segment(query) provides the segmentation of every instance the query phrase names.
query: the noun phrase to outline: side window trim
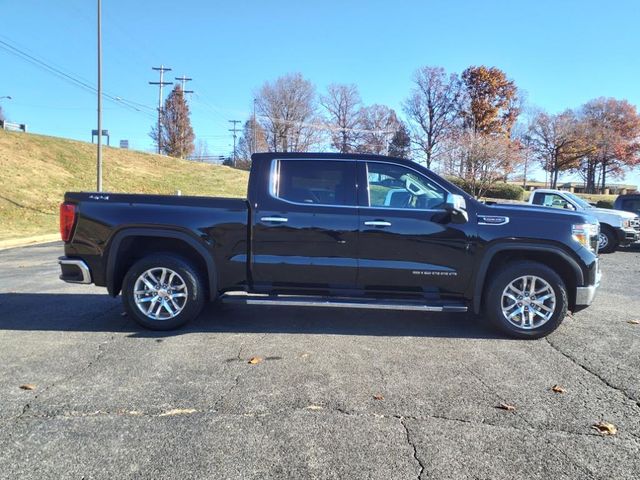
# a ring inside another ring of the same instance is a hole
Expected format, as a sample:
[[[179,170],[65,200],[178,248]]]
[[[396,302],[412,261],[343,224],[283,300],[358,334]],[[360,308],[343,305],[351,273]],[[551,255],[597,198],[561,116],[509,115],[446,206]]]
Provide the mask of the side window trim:
[[[280,167],[280,162],[289,160],[310,161],[310,160],[291,158],[279,159],[277,158],[272,160],[269,170],[269,176],[270,174],[268,192],[270,197],[275,200],[293,205],[300,206],[311,207],[309,206],[318,207],[345,208],[358,208],[358,195],[357,170],[359,161],[352,159],[327,159],[327,161],[336,161],[349,162],[353,164],[354,174],[356,181],[354,185],[356,189],[356,202],[352,205],[323,204],[319,203],[307,203],[297,202],[280,197],[276,195],[277,188],[279,187]],[[311,161],[321,161],[324,159],[314,159]]]
[[[421,178],[424,178],[430,182],[437,186],[445,192],[445,194],[449,194],[449,191],[437,182],[415,169],[392,161],[377,161],[373,160],[371,161],[362,161],[365,175],[364,176],[366,183],[366,199],[368,204],[363,206],[364,208],[384,210],[402,211],[435,212],[447,211],[443,208],[431,209],[413,208],[409,209],[405,208],[390,207],[382,206],[372,206],[370,198],[371,193],[370,189],[368,171],[368,163],[376,163],[396,166],[410,170],[416,174]]]

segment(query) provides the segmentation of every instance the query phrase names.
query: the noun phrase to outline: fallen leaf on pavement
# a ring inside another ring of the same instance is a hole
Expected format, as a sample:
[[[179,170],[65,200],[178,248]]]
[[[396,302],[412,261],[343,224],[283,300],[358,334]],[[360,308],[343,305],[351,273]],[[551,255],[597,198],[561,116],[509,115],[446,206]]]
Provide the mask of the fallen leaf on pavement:
[[[552,391],[558,393],[565,393],[566,391],[564,388],[559,385],[555,385],[552,387]]]
[[[23,384],[22,386],[21,384],[19,388],[25,390],[34,390],[37,388],[35,384]]]
[[[592,428],[596,430],[603,435],[615,435],[617,432],[617,427],[614,425],[610,423],[601,421],[593,425]]]
[[[179,408],[175,409],[169,410],[158,415],[161,416],[170,416],[187,414],[191,414],[196,412],[198,410],[191,408]]]
[[[263,360],[263,358],[258,356],[254,356],[249,359],[248,363],[253,365],[261,363]]]
[[[515,411],[516,409],[517,408],[513,405],[508,404],[504,403],[500,403],[496,408],[501,409],[508,411]]]
[[[640,320],[628,320],[627,323],[631,324],[636,325],[640,324]]]
[[[374,394],[373,397],[374,400],[384,400],[384,396],[381,394]]]

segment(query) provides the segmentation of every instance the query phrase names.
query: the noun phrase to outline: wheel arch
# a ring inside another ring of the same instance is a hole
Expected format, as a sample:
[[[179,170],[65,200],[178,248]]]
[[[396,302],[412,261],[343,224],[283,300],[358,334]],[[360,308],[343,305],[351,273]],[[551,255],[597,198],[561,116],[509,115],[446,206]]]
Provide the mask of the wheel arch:
[[[205,280],[210,299],[214,300],[217,295],[218,276],[213,257],[208,250],[189,234],[180,231],[146,228],[127,228],[116,233],[111,240],[107,250],[106,277],[107,288],[110,295],[117,296],[121,289],[124,276],[129,268],[139,259],[151,253],[159,253],[164,252],[178,254],[193,262],[195,268],[199,270]]]
[[[482,308],[486,286],[486,280],[503,265],[515,261],[522,260],[535,261],[547,266],[559,274],[566,286],[570,310],[575,307],[576,287],[584,284],[584,273],[576,261],[568,254],[559,248],[547,245],[529,244],[504,244],[500,245],[494,245],[488,248],[478,268],[475,278],[473,294],[473,312],[479,314]]]

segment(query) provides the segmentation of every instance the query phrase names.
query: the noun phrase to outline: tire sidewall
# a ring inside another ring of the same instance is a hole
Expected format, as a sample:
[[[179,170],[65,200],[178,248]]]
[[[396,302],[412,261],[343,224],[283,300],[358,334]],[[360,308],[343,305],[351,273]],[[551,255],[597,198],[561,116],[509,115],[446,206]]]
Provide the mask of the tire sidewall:
[[[136,262],[127,272],[123,281],[122,294],[123,304],[127,314],[143,327],[154,330],[171,330],[179,327],[198,316],[204,306],[205,296],[203,289],[203,283],[196,269],[185,259],[174,255],[164,254],[155,254],[144,258]],[[185,307],[176,317],[166,320],[153,320],[146,316],[136,305],[133,292],[137,278],[144,272],[152,268],[163,268],[170,268],[181,276],[187,286],[187,301]]]
[[[535,339],[543,337],[554,331],[562,322],[566,316],[568,307],[568,301],[566,287],[560,276],[547,266],[536,262],[517,262],[507,266],[490,281],[492,285],[487,292],[485,313],[492,325],[508,335],[516,338],[529,339]],[[517,278],[526,275],[535,275],[549,283],[556,296],[556,307],[553,315],[543,326],[530,330],[521,329],[510,323],[504,316],[501,303],[502,299],[502,293],[509,283]]]
[[[602,249],[598,246],[599,253],[611,253],[615,251],[617,247],[617,239],[614,232],[612,232],[609,228],[605,227],[606,228],[601,228],[601,233],[607,237],[608,242],[606,246]]]

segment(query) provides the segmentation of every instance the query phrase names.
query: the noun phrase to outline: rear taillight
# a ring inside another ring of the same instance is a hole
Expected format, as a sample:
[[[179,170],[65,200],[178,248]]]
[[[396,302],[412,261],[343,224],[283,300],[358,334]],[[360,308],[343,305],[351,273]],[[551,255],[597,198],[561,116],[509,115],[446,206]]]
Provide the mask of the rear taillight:
[[[60,231],[61,237],[64,242],[68,242],[70,240],[73,228],[75,221],[76,213],[76,209],[75,205],[64,203],[60,204]]]

